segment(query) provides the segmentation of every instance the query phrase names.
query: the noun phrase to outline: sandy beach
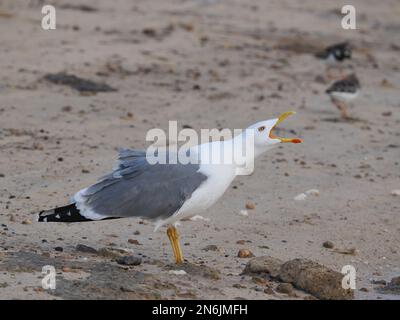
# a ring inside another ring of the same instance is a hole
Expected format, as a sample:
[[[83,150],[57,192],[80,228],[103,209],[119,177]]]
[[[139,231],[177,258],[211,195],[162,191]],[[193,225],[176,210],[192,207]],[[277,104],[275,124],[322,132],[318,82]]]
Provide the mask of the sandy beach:
[[[341,26],[341,3],[334,1],[238,1],[217,0],[85,1],[47,1],[57,9],[57,30],[43,30],[41,25],[43,1],[5,1],[0,4],[0,281],[0,299],[311,299],[315,296],[296,287],[289,295],[276,289],[280,281],[241,274],[250,259],[237,257],[240,249],[247,249],[256,257],[268,256],[285,261],[300,258],[309,259],[339,273],[344,265],[353,265],[358,273],[354,299],[400,299],[400,290],[384,290],[391,279],[400,276],[400,196],[392,192],[400,189],[400,3],[395,0],[380,1],[352,1],[357,11],[357,30],[344,30]],[[185,260],[185,274],[177,274],[170,245],[164,227],[155,233],[153,223],[138,219],[126,219],[70,224],[37,223],[34,219],[39,211],[67,204],[71,196],[111,170],[119,147],[143,149],[147,147],[146,134],[152,128],[168,129],[168,120],[177,120],[179,129],[192,128],[199,132],[203,128],[244,128],[257,121],[274,118],[290,109],[297,113],[283,122],[278,132],[284,136],[296,136],[304,140],[302,144],[284,144],[257,159],[254,175],[238,177],[217,204],[196,221],[184,221],[179,228]],[[328,45],[347,40],[353,47],[353,59],[344,64],[344,73],[356,72],[363,89],[349,110],[352,120],[344,121],[325,92],[331,81],[325,77],[325,65],[313,55]],[[48,81],[45,75],[65,73],[106,85],[113,90],[93,93]],[[54,265],[57,272],[57,289],[48,291],[41,287],[43,265]],[[127,254],[142,257],[138,266],[121,265],[115,260]],[[311,189],[319,190],[300,202],[293,198]],[[91,253],[76,249],[79,244],[96,249]]]

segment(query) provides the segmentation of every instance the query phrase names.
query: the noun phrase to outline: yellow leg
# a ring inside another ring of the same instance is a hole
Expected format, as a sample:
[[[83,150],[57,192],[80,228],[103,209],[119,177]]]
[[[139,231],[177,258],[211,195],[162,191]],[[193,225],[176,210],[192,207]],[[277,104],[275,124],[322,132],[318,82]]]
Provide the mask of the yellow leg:
[[[169,226],[167,230],[167,234],[169,239],[170,240],[174,255],[176,262],[176,264],[181,264],[183,261],[183,257],[179,241],[179,235],[176,228],[173,226]]]

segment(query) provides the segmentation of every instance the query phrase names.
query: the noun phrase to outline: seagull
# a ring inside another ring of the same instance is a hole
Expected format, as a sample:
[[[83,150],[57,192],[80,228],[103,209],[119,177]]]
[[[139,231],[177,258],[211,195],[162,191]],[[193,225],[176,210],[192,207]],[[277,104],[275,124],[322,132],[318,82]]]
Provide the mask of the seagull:
[[[335,105],[340,111],[343,119],[348,119],[349,117],[347,111],[347,107],[348,103],[355,99],[358,95],[361,87],[358,79],[355,74],[350,74],[350,75],[341,80],[335,81],[325,92],[330,96],[332,101]]]
[[[334,67],[336,67],[342,65],[344,61],[348,59],[349,61],[352,57],[352,50],[348,42],[344,42],[342,43],[338,43],[330,46],[324,49],[323,51],[316,54],[316,57],[321,59],[324,60],[327,66],[327,72],[329,73],[330,69]]]
[[[176,264],[183,263],[183,256],[179,241],[179,236],[176,226],[180,220],[187,219],[203,212],[210,208],[225,192],[237,174],[237,164],[233,162],[221,162],[206,161],[210,148],[215,148],[233,153],[243,149],[243,135],[250,133],[254,134],[254,152],[250,153],[252,160],[281,143],[301,143],[299,138],[282,138],[274,135],[273,130],[279,123],[295,112],[289,111],[274,119],[257,122],[235,137],[222,141],[215,141],[191,147],[187,150],[199,159],[198,163],[153,163],[148,159],[144,150],[128,149],[119,150],[117,161],[111,173],[102,177],[94,184],[77,192],[72,198],[70,204],[49,210],[41,211],[38,215],[38,222],[73,222],[94,221],[121,218],[139,217],[155,221],[155,231],[162,226],[167,226],[167,235],[171,244]],[[173,156],[172,151],[166,151],[168,156]]]

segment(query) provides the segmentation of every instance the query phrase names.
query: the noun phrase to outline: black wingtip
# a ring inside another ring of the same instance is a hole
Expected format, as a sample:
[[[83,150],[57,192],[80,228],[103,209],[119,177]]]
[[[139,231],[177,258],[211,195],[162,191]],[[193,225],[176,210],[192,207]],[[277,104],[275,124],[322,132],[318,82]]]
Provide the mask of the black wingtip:
[[[41,211],[38,215],[38,222],[73,222],[92,221],[81,215],[79,210],[74,203],[69,205],[49,210]]]

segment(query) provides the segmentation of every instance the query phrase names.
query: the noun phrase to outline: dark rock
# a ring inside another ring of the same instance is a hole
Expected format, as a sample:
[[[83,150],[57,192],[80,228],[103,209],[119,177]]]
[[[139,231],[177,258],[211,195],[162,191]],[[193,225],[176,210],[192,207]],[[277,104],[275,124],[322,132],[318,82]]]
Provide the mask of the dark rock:
[[[140,257],[132,256],[123,256],[125,257],[121,257],[116,260],[118,264],[125,265],[136,266],[141,264],[142,263],[142,259]]]
[[[333,242],[329,241],[326,241],[323,243],[323,247],[326,248],[330,249],[334,248],[334,246]]]
[[[62,72],[54,74],[45,74],[44,79],[55,84],[66,85],[81,92],[108,92],[117,91],[117,90],[104,83],[98,83],[91,80],[80,78],[74,75],[72,75],[65,73]]]
[[[55,247],[54,250],[59,252],[63,252],[63,248],[58,246],[59,247]]]
[[[79,244],[76,246],[76,250],[80,252],[96,254],[99,252],[97,250],[89,246],[88,246],[81,244]]]
[[[93,12],[98,11],[98,9],[94,7],[82,4],[82,5],[64,4],[59,7],[63,9],[77,10],[87,12]]]
[[[384,280],[372,280],[372,284],[379,285],[385,285],[388,283]]]
[[[128,243],[136,245],[141,245],[138,240],[134,239],[128,239]]]

